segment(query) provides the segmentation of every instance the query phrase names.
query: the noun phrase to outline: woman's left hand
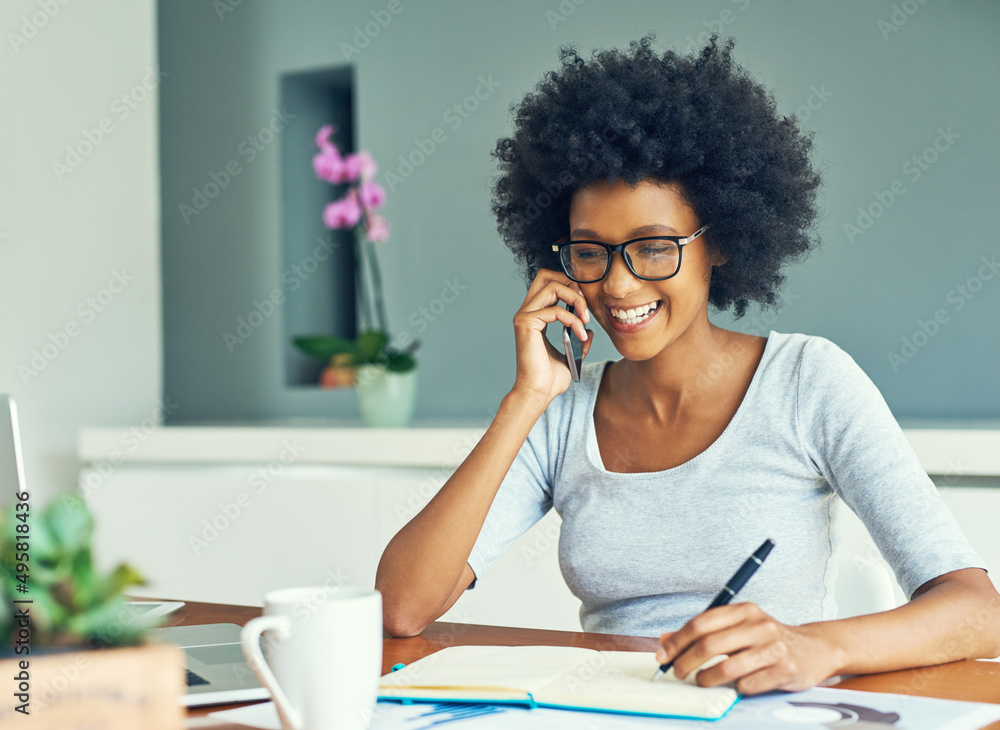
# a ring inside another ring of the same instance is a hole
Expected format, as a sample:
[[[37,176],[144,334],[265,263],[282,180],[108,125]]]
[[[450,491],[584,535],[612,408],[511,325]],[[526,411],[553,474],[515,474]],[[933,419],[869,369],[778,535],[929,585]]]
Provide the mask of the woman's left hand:
[[[682,679],[717,655],[728,655],[727,659],[697,673],[696,681],[700,686],[711,687],[735,681],[737,689],[744,694],[751,695],[777,689],[795,691],[811,688],[837,673],[838,649],[823,637],[820,624],[792,626],[778,622],[753,603],[738,603],[713,608],[691,619],[680,630],[661,635],[657,661],[664,663],[676,657],[673,667],[676,676]]]

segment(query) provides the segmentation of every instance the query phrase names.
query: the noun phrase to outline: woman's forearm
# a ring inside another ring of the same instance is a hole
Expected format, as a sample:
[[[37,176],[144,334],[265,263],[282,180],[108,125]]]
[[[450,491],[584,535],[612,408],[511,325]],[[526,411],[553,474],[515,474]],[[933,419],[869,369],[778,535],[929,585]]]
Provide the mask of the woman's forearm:
[[[799,627],[822,638],[832,646],[833,664],[829,675],[874,673],[950,662],[964,659],[991,658],[1000,655],[1000,597],[984,570],[972,568],[948,573],[921,586],[910,602],[893,610],[845,619],[809,624]]]
[[[497,491],[531,429],[546,405],[512,392],[503,401],[491,425],[474,449],[429,503],[395,535],[384,550],[377,569],[375,586],[382,594],[385,629],[391,634],[399,636],[416,634],[447,609],[447,601],[456,591],[470,553],[480,532]]]

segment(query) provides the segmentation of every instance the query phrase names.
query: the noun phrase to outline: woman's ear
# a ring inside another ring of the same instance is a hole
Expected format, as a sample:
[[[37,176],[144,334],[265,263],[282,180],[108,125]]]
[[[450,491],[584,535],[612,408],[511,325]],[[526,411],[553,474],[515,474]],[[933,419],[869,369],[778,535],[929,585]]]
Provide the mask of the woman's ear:
[[[713,266],[721,266],[727,263],[729,259],[729,254],[719,250],[714,244],[709,247],[709,263]]]

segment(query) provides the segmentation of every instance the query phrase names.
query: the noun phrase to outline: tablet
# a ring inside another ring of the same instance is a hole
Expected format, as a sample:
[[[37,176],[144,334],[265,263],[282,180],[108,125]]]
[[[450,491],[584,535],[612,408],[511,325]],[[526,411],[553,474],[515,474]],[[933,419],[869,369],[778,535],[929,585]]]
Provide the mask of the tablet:
[[[128,601],[127,604],[134,615],[149,619],[166,615],[184,606],[185,602],[151,601]]]

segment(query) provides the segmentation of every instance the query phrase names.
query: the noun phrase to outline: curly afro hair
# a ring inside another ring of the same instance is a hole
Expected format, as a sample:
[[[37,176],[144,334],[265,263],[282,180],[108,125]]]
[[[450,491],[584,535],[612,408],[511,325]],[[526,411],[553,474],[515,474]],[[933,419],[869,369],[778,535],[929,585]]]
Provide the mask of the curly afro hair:
[[[736,317],[743,317],[751,300],[772,308],[785,277],[780,273],[786,262],[804,257],[818,243],[811,230],[817,214],[815,202],[820,177],[809,161],[813,135],[800,132],[794,117],[779,116],[772,95],[731,58],[733,40],[718,48],[714,34],[704,48],[690,56],[652,50],[653,32],[630,44],[630,51],[595,51],[588,63],[571,47],[560,48],[561,71],[549,71],[512,111],[516,122],[513,137],[499,139],[492,156],[500,160],[491,203],[501,236],[525,270],[529,283],[540,268],[561,269],[551,244],[568,234],[570,202],[575,190],[599,179],[633,185],[644,179],[679,183],[687,202],[703,222],[713,224],[706,237],[715,251],[729,257],[724,265],[713,267],[708,301],[720,311],[733,306]]]

